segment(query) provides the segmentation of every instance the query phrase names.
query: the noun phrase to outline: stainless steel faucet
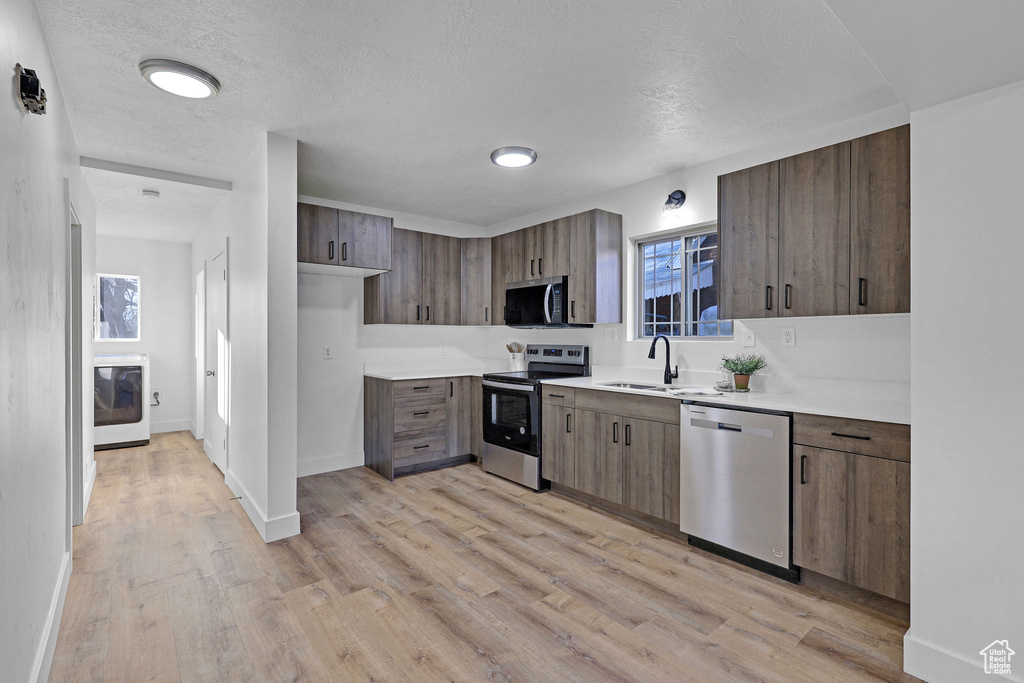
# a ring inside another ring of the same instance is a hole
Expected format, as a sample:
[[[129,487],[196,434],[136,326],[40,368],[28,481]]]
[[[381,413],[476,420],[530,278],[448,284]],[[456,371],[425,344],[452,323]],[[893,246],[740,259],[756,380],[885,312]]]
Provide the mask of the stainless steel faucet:
[[[670,363],[670,343],[668,337],[663,334],[659,334],[653,339],[648,356],[651,359],[655,359],[656,353],[656,346],[658,339],[664,339],[666,348],[666,362],[664,376],[664,383],[668,385],[672,384],[672,380],[678,377],[678,364],[673,373]]]

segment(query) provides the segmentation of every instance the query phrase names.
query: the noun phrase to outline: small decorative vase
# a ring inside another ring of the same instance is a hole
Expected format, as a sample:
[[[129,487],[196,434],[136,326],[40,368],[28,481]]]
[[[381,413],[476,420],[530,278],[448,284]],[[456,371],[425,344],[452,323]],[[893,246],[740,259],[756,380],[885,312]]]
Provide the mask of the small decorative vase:
[[[521,370],[521,354],[517,353],[510,353],[509,369],[514,372]]]
[[[749,385],[750,375],[740,374],[734,374],[735,391],[740,392],[749,392]]]

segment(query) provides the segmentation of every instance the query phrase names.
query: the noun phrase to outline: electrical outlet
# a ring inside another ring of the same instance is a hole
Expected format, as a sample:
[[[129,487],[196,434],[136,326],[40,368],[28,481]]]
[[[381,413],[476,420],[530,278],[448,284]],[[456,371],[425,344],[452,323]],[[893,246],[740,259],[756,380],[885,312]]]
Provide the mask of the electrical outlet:
[[[323,359],[328,360],[333,359],[333,355],[332,348],[325,344],[322,348],[323,352]]]
[[[617,340],[617,327],[613,326],[610,326],[605,329],[605,339],[612,341]]]
[[[785,328],[782,328],[782,343],[784,347],[793,347],[796,345],[795,338],[795,328],[789,327]]]
[[[151,393],[151,395],[154,400],[154,402],[159,401],[159,400],[163,395],[162,391],[159,389],[153,389]]]
[[[745,329],[743,337],[743,347],[756,347],[755,335],[753,330],[749,329]]]
[[[439,355],[444,356],[448,355],[447,354],[447,348],[445,345],[441,345],[440,348]]]

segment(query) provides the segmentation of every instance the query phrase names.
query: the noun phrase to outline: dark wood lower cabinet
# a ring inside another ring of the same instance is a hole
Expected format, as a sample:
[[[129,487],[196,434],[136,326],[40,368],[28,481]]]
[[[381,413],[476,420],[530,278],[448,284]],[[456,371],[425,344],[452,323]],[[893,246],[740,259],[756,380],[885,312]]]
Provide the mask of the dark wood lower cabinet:
[[[471,460],[475,435],[471,420],[474,412],[470,404],[474,394],[473,377],[457,377],[394,381],[371,377],[364,377],[364,465],[390,480],[398,476],[465,463]]]
[[[902,602],[909,602],[910,530],[910,463],[898,460],[795,445],[793,451],[794,561],[796,565]]]
[[[553,397],[544,399],[543,414],[542,476],[554,483],[641,514],[679,525],[679,424],[608,413],[579,407],[579,401],[592,406],[592,391],[576,390],[575,395],[577,406],[573,408],[571,398],[565,399],[571,405],[560,405]],[[629,397],[635,399],[628,407],[645,414],[678,414],[678,402],[664,399]],[[604,393],[611,398],[622,399],[624,395]],[[662,402],[670,403],[675,409],[668,412]],[[546,396],[554,390],[545,389]],[[627,407],[619,401],[616,406]]]
[[[679,456],[680,442],[679,425],[636,419],[624,419],[623,504],[628,508],[656,517],[679,523]]]
[[[623,447],[623,419],[619,416],[578,409],[575,413],[578,425],[575,442],[576,452],[575,477],[575,488],[581,491],[618,504],[623,503],[623,484],[622,469]]]
[[[543,427],[542,440],[542,477],[556,483],[575,488],[576,449],[575,444],[576,432],[574,408],[557,405],[545,404],[542,410],[542,423]]]

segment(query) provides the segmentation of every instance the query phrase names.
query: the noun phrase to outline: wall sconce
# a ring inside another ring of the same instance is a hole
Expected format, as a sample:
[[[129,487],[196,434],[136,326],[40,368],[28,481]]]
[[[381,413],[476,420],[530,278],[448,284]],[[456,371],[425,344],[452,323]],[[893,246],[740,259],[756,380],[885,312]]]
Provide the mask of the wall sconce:
[[[667,212],[676,210],[682,207],[686,199],[686,195],[684,191],[680,190],[676,190],[669,194],[666,202],[663,211]]]

